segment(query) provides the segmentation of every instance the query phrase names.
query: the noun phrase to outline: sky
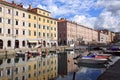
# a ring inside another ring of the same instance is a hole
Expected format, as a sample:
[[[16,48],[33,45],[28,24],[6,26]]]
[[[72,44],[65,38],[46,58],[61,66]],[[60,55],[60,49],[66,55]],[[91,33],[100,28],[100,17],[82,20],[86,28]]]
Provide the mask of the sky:
[[[68,20],[76,22],[81,25],[83,25],[90,28],[99,29],[106,29],[117,32],[120,31],[120,0],[14,0],[17,3],[23,3],[24,7],[27,8],[31,4],[33,7],[34,8],[36,7],[44,9],[50,12],[51,12],[51,16],[54,18],[66,18]],[[13,0],[8,0],[8,1],[12,1]]]

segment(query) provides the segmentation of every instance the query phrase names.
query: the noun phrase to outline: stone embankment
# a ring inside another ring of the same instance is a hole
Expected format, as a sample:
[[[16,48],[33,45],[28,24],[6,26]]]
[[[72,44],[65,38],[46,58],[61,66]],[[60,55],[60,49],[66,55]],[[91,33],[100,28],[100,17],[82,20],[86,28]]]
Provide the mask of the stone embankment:
[[[67,48],[72,48],[68,46],[59,46],[57,47],[45,48],[46,47],[42,48],[25,48],[17,49],[19,48],[15,49],[11,49],[3,50],[1,48],[0,52],[0,56],[2,55],[5,56],[3,55],[7,56],[5,55],[9,56],[7,55],[13,55],[17,52],[21,51],[22,52],[32,51],[36,51],[40,52],[44,51],[48,52],[53,51],[63,51]]]

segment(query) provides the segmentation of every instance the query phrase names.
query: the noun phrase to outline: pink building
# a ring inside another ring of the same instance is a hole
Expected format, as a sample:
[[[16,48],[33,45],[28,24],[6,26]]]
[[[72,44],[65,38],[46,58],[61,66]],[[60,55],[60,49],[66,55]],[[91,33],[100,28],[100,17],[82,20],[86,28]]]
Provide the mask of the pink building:
[[[67,19],[61,18],[63,19],[58,20],[58,44],[60,45],[64,45],[77,44],[78,45],[82,43],[86,44],[92,41],[96,41],[97,43],[98,37],[98,32],[91,28],[86,27],[82,25],[80,25],[74,22],[66,20]]]

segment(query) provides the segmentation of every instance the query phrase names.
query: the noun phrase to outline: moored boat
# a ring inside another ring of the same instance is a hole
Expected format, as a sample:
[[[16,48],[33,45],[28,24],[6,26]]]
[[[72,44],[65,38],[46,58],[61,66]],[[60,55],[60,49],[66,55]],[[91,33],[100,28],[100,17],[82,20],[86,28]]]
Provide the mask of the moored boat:
[[[16,57],[23,57],[27,56],[27,54],[23,52],[19,51],[21,52],[16,52]]]
[[[106,58],[98,58],[86,56],[84,56],[82,57],[77,59],[78,64],[80,62],[81,63],[85,63],[98,64],[104,64],[108,62],[108,59]]]

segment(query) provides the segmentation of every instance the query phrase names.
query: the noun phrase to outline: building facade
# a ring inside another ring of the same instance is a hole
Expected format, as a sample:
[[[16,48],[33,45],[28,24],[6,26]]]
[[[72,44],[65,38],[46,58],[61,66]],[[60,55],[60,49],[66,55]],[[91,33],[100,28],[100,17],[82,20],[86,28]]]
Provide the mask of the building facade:
[[[86,44],[91,43],[89,42],[96,41],[97,43],[98,39],[98,32],[96,30],[89,28],[86,27],[82,25],[80,25],[74,22],[66,20],[67,19],[61,18],[63,19],[58,20],[58,44],[61,45],[68,45],[73,44],[80,45],[81,43]]]
[[[12,3],[7,2],[4,0],[0,0],[0,49],[6,49],[23,48],[32,48],[37,46],[44,47],[49,47],[57,45],[57,20],[53,18],[52,19],[50,15],[51,13],[45,10],[37,8],[32,8],[31,4],[28,9],[23,8],[23,5],[21,4],[17,4],[12,1]]]
[[[103,43],[111,43],[114,42],[115,39],[115,36],[116,35],[115,32],[109,31],[109,30],[98,30],[98,38],[101,44],[102,42],[103,41]],[[100,39],[100,36],[102,39]],[[103,40],[102,40],[103,39]],[[102,41],[101,40],[102,40]]]
[[[108,43],[109,37],[107,34],[100,30],[99,32],[98,30],[98,42],[101,43]]]

